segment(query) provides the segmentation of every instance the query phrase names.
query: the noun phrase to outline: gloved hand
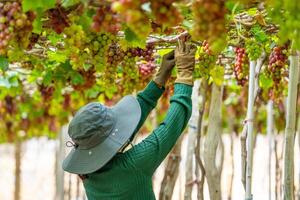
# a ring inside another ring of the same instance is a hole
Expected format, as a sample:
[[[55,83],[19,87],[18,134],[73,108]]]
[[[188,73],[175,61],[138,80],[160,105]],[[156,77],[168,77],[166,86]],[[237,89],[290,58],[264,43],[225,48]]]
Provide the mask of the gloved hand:
[[[164,86],[171,75],[172,70],[175,65],[174,52],[174,50],[172,50],[172,51],[166,54],[162,57],[162,60],[161,65],[154,78],[153,81],[160,87]]]
[[[195,63],[195,56],[196,48],[195,46],[191,44],[186,44],[183,40],[179,40],[178,46],[176,47],[175,52],[175,61],[177,68],[177,78],[174,83],[183,83],[189,85],[193,85],[193,74]]]

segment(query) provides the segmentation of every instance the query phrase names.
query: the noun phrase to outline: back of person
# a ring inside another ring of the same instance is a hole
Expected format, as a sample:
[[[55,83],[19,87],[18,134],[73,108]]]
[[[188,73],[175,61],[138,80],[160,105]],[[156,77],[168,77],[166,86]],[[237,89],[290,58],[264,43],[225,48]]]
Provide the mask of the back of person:
[[[93,173],[89,174],[87,178],[83,180],[84,187],[86,188],[86,193],[89,200],[148,200],[155,200],[155,196],[152,187],[152,176],[146,175],[142,171],[132,168],[127,161],[124,154],[117,154],[112,160],[99,170]]]

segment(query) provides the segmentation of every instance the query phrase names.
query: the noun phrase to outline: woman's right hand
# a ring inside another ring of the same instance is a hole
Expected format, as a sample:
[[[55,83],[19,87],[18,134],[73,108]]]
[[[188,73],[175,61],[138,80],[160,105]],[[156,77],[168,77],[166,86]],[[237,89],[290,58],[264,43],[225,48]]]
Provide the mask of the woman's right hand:
[[[195,56],[196,48],[193,44],[188,44],[182,40],[179,40],[178,45],[175,50],[175,61],[177,69],[177,78],[174,83],[183,83],[189,85],[193,85],[193,74],[195,63]]]

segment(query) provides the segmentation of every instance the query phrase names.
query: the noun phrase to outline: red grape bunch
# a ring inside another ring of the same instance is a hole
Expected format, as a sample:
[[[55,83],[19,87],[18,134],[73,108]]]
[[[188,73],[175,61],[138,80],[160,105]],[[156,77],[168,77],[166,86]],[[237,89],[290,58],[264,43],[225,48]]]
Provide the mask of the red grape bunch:
[[[96,74],[95,74],[96,72],[94,68],[91,68],[87,70],[86,71],[82,69],[78,70],[78,71],[83,78],[84,79],[84,83],[80,84],[76,84],[75,86],[73,83],[72,87],[76,90],[81,91],[83,91],[92,87],[96,82]]]
[[[66,27],[70,26],[69,20],[68,18],[68,14],[64,7],[63,7],[59,5],[55,8],[49,9],[47,13],[48,14],[49,22],[47,23],[47,27],[48,26],[54,30],[55,32],[59,34],[63,32],[63,31]]]
[[[194,23],[192,31],[192,35],[195,40],[207,40],[211,46],[211,50],[215,53],[219,53],[226,45],[226,28],[225,24],[226,24],[225,16],[227,11],[225,5],[225,0],[194,0],[192,6],[192,10],[194,17]]]
[[[10,43],[12,40],[16,40],[18,45],[22,45],[22,47],[26,48],[29,44],[29,40],[30,34],[32,30],[32,22],[35,16],[32,12],[24,13],[22,12],[22,8],[19,2],[0,2],[0,55],[5,55],[7,52],[7,48]]]
[[[145,49],[140,48],[138,47],[139,48],[134,48],[128,49],[128,53],[129,52],[131,56],[136,57],[140,57],[140,58],[145,60],[148,61],[154,61],[153,52],[154,54],[154,45],[148,44]]]
[[[198,54],[199,56],[197,64],[196,63],[194,74],[195,78],[199,78],[203,77],[208,78],[210,73],[210,71],[214,66],[216,62],[216,56],[212,54],[212,52],[210,49],[210,47],[207,41],[205,41],[201,44],[203,45],[198,49]]]
[[[288,54],[287,56],[288,50],[288,45],[285,45],[281,47],[274,47],[270,55],[267,73],[272,79],[273,81],[273,85],[269,92],[269,97],[275,101],[279,100],[279,97],[282,96],[282,91],[283,93],[284,86],[286,83],[284,82],[285,74],[287,68]]]
[[[248,79],[249,69],[248,59],[246,54],[245,52],[245,48],[238,47],[237,46],[235,50],[236,58],[233,70],[238,84],[242,86],[245,85]]]
[[[151,9],[155,18],[155,23],[168,27],[177,26],[183,19],[183,18],[178,10],[174,7],[173,3],[177,1],[175,0],[152,0],[151,3]]]
[[[138,65],[139,72],[142,76],[143,77],[148,77],[152,74],[154,73],[156,67],[155,63],[150,61],[151,62],[141,63]]]
[[[119,17],[116,12],[112,11],[111,7],[108,5],[106,6],[102,6],[98,8],[94,17],[93,18],[92,29],[97,32],[105,32],[116,33],[120,30],[121,26],[120,22]]]

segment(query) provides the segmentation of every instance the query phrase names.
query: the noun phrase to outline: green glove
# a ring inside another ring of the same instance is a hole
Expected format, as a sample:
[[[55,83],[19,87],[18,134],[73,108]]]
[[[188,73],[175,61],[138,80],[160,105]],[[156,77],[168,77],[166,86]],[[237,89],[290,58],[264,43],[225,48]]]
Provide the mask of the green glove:
[[[187,44],[183,41],[179,39],[179,43],[175,50],[175,60],[177,68],[177,77],[175,81],[175,83],[182,83],[193,86],[193,74],[195,63],[195,56],[196,48],[195,46],[191,44]]]
[[[174,52],[174,50],[172,50],[172,51],[166,54],[162,57],[162,60],[161,65],[154,78],[153,81],[160,87],[164,86],[171,75],[172,70],[175,65]]]

